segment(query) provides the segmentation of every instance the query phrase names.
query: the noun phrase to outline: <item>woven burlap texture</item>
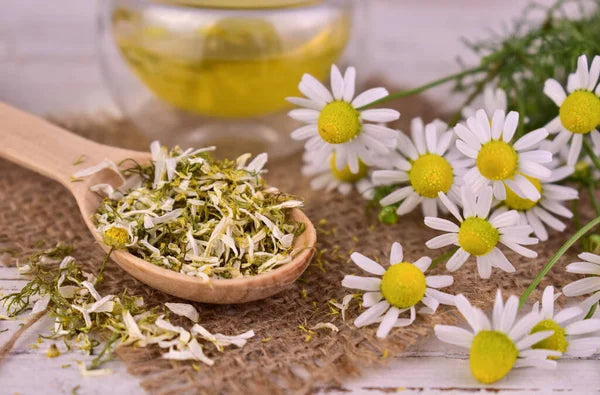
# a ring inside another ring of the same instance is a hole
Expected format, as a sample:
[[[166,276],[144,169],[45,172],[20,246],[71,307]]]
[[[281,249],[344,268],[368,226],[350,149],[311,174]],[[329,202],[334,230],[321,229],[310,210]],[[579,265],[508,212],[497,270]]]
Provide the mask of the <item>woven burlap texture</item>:
[[[428,250],[423,243],[437,233],[426,228],[419,213],[403,217],[395,227],[378,224],[376,211],[368,211],[365,202],[355,194],[349,196],[311,191],[307,180],[300,176],[300,155],[269,164],[268,182],[305,199],[307,215],[319,229],[316,257],[307,271],[292,287],[269,299],[242,305],[216,306],[195,303],[203,325],[212,332],[231,334],[253,329],[257,334],[243,349],[227,349],[224,353],[208,352],[217,361],[213,367],[202,365],[198,372],[191,363],[163,360],[156,348],[119,348],[117,355],[127,366],[130,373],[140,378],[142,387],[151,393],[168,394],[203,393],[307,393],[319,388],[340,386],[350,376],[359,374],[363,368],[383,363],[429,334],[436,323],[456,323],[457,315],[453,308],[443,307],[432,317],[419,316],[411,327],[394,329],[385,341],[375,338],[376,326],[358,329],[351,325],[360,308],[355,300],[344,323],[339,315],[332,315],[327,302],[332,299],[340,301],[348,291],[339,285],[344,274],[362,274],[348,259],[354,250],[385,262],[392,242],[399,241],[404,247],[406,260],[416,259],[424,255],[437,256],[441,251]],[[47,247],[63,240],[74,247],[74,256],[90,270],[96,271],[104,255],[81,220],[74,200],[65,188],[50,180],[4,161],[0,161],[0,243],[18,248],[22,257],[42,241]],[[564,234],[554,235],[550,241],[535,247],[540,257],[532,260],[507,253],[517,270],[513,275],[494,271],[491,280],[479,280],[474,262],[470,261],[454,275],[455,285],[448,292],[465,294],[476,305],[486,308],[490,306],[497,288],[502,287],[505,293],[520,293],[569,234],[570,229]],[[55,121],[74,132],[104,143],[145,150],[148,142],[128,122],[79,116]],[[99,289],[102,294],[117,294],[127,289],[130,294],[142,295],[149,306],[178,300],[136,281],[111,262],[106,269],[105,280]],[[398,126],[405,128],[411,115],[419,114],[430,120],[434,110],[426,103],[415,99],[398,103],[404,116]],[[572,255],[561,261],[544,282],[561,285],[574,279],[562,270]],[[308,339],[299,326],[311,327],[320,322],[331,322],[341,329],[338,333],[320,329]],[[441,264],[433,272],[442,273],[446,270]]]

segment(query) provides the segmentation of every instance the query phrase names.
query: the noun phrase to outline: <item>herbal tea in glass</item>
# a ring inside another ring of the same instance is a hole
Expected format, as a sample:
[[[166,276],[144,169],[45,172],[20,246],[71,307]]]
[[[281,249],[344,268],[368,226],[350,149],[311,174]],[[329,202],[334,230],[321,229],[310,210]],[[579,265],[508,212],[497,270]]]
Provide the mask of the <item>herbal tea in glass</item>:
[[[309,73],[322,80],[326,80],[332,63],[338,62],[348,42],[352,23],[350,2],[343,0],[315,1],[291,0],[185,1],[113,0],[105,17],[106,28],[112,37],[117,51],[129,70],[160,106],[147,107],[150,101],[132,106],[124,84],[112,81],[112,90],[127,115],[134,106],[138,113],[143,106],[152,116],[143,116],[142,124],[157,124],[157,111],[171,111],[166,117],[173,124],[173,113],[188,130],[183,140],[211,141],[210,135],[249,138],[248,133],[268,135],[270,129],[276,128],[278,135],[291,131],[290,127],[281,124],[281,117],[276,114],[288,108],[285,97],[299,95],[297,85],[303,73]],[[260,137],[271,145],[274,140],[272,135]],[[106,67],[109,81],[115,77],[110,67]],[[192,119],[198,120],[198,126],[194,128]]]

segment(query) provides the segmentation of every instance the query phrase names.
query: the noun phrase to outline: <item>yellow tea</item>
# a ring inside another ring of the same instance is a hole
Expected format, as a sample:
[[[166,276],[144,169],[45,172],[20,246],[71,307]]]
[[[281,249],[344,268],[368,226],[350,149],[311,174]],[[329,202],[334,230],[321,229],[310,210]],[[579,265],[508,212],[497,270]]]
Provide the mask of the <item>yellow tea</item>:
[[[127,9],[116,9],[112,15],[112,29],[119,49],[126,62],[146,86],[162,100],[178,108],[198,114],[221,118],[250,117],[274,112],[287,108],[285,97],[297,95],[297,85],[303,73],[309,73],[322,80],[326,79],[331,64],[336,62],[348,41],[350,26],[350,16],[344,13],[322,12],[311,15],[310,7],[302,18],[294,18],[287,15],[278,20],[251,13],[227,14],[200,19],[201,8],[191,8],[187,21],[183,15],[171,15],[169,9],[164,9],[165,15],[150,14]]]

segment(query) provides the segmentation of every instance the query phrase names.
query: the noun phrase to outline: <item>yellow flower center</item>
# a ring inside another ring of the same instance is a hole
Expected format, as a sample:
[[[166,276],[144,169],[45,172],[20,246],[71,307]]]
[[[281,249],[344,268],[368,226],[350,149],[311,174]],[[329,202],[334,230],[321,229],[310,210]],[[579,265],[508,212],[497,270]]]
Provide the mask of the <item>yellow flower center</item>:
[[[105,230],[103,239],[105,244],[112,247],[119,249],[125,248],[126,244],[129,242],[129,237],[128,233],[126,229],[119,227],[113,226]]]
[[[476,217],[468,217],[461,224],[458,235],[458,243],[464,250],[475,256],[482,256],[488,254],[498,243],[500,236],[498,230],[491,225],[487,220]]]
[[[505,203],[509,208],[517,210],[521,210],[526,211],[537,205],[539,200],[535,201],[525,198],[523,198],[516,194],[513,190],[506,186],[506,196]],[[540,182],[538,179],[524,175],[536,188],[542,194],[542,187]]]
[[[532,346],[532,348],[537,349],[542,349],[553,350],[565,353],[568,347],[568,342],[566,339],[566,333],[564,329],[558,325],[555,321],[550,319],[545,320],[541,321],[532,328],[531,334],[536,333],[542,331],[551,330],[555,331],[553,335],[539,342]],[[549,357],[552,358],[557,358],[555,357]]]
[[[420,195],[429,198],[436,198],[439,191],[447,193],[453,183],[453,170],[449,162],[444,158],[436,154],[424,154],[414,161],[409,172],[409,179],[414,190]]]
[[[573,133],[582,134],[587,134],[596,128],[600,123],[600,98],[592,92],[582,90],[574,92],[567,96],[560,107],[559,112],[560,119],[562,124],[565,128]]]
[[[348,165],[343,170],[338,170],[336,166],[336,157],[334,152],[330,158],[330,170],[332,174],[337,180],[348,183],[354,183],[362,179],[367,175],[368,171],[368,167],[359,159],[359,168],[358,173],[352,173]]]
[[[481,174],[486,178],[492,180],[502,180],[510,178],[514,175],[518,166],[518,157],[516,152],[511,145],[503,141],[494,140],[487,143],[482,146],[476,160],[476,164]]]
[[[470,351],[470,368],[475,378],[479,381],[486,384],[492,383],[502,378],[511,371],[518,357],[518,351],[513,341],[504,333],[497,331],[487,331],[481,331],[474,337]]]
[[[426,280],[423,272],[412,263],[402,262],[391,266],[387,269],[382,278],[381,287],[381,291],[388,303],[398,308],[407,308],[415,305],[424,298],[426,287]]]
[[[357,136],[361,130],[361,125],[359,117],[359,113],[350,103],[343,101],[334,101],[327,104],[321,111],[318,121],[318,130],[320,135],[323,140],[331,144],[340,144],[349,142]]]

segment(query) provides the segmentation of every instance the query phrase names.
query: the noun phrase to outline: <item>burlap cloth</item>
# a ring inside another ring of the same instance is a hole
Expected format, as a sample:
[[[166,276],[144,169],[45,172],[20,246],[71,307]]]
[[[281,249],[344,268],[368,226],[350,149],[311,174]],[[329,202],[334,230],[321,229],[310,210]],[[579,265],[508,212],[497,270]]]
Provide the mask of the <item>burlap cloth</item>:
[[[403,218],[394,227],[378,224],[376,211],[367,211],[365,202],[355,194],[347,197],[311,191],[307,181],[300,176],[300,155],[281,161],[269,163],[268,183],[306,199],[306,212],[315,225],[324,220],[325,224],[318,226],[318,252],[307,272],[291,288],[269,299],[242,305],[219,306],[196,304],[203,325],[212,332],[231,334],[253,329],[257,335],[242,349],[227,349],[223,354],[210,352],[217,362],[211,367],[202,365],[198,372],[191,363],[163,360],[155,348],[121,348],[116,352],[131,374],[138,376],[144,389],[152,393],[169,394],[198,393],[248,393],[309,392],[322,387],[337,388],[347,377],[359,374],[362,368],[383,363],[429,334],[436,323],[454,323],[458,318],[454,308],[441,307],[433,317],[419,316],[413,326],[393,330],[385,341],[375,338],[376,326],[358,329],[351,325],[359,311],[358,302],[353,302],[345,324],[339,315],[332,314],[327,302],[331,299],[341,300],[348,291],[339,284],[346,273],[360,274],[360,270],[348,260],[352,250],[386,261],[392,241],[402,242],[407,259],[416,259],[424,255],[437,256],[441,251],[426,249],[424,242],[438,233],[425,228],[420,212]],[[91,270],[96,270],[104,256],[82,221],[74,200],[66,190],[57,183],[0,159],[0,245],[17,249],[21,257],[41,245],[50,246],[61,240],[74,246],[74,255]],[[465,294],[475,304],[486,308],[490,306],[497,288],[502,287],[505,293],[520,293],[535,276],[541,267],[573,230],[554,235],[549,242],[536,246],[540,258],[531,260],[508,254],[518,272],[508,275],[495,270],[490,280],[480,280],[472,260],[454,275],[455,283],[450,292]],[[146,150],[149,144],[128,122],[101,118],[71,117],[55,121],[74,132],[104,143]],[[116,294],[127,288],[131,294],[143,295],[147,303],[151,305],[177,300],[136,281],[112,262],[107,266],[101,294]],[[406,130],[410,117],[420,115],[429,121],[436,112],[432,105],[417,98],[396,103],[403,115],[398,125]],[[544,282],[558,286],[574,279],[562,270],[572,255],[558,264]],[[332,322],[340,328],[339,334],[320,329],[308,339],[298,325],[309,327],[321,322]],[[445,268],[441,265],[434,270],[441,273]]]

